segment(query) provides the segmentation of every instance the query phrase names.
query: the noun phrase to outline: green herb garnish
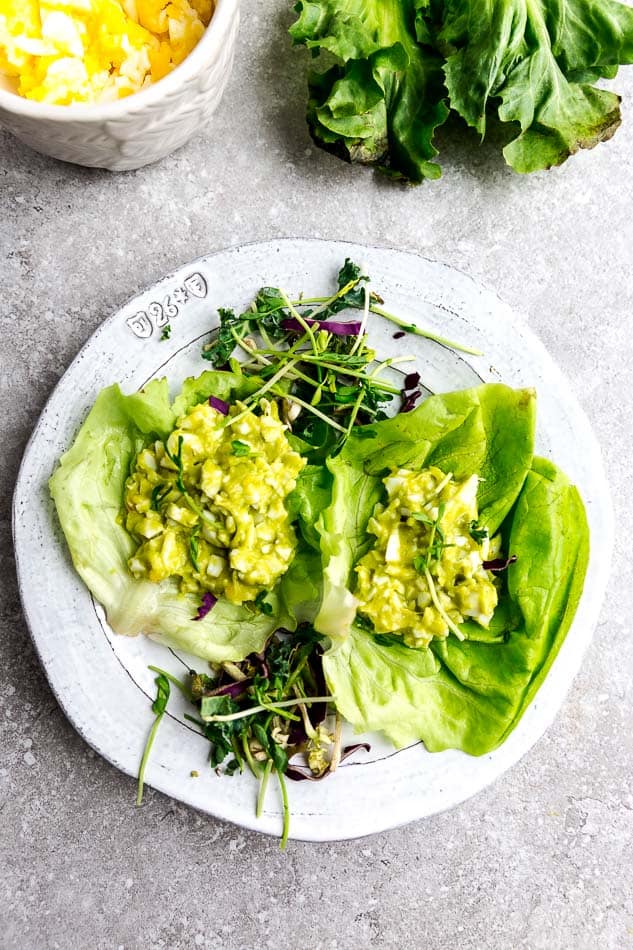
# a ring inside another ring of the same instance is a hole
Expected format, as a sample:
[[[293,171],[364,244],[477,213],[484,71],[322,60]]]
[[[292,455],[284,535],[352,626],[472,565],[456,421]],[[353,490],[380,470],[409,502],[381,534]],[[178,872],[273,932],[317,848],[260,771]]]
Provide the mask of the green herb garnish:
[[[154,487],[151,497],[151,506],[153,510],[158,511],[160,510],[160,506],[171,490],[171,484],[159,484]]]
[[[416,570],[420,573],[428,573],[432,560],[439,560],[445,548],[449,546],[446,542],[440,523],[445,511],[445,504],[441,502],[438,508],[438,513],[436,519],[431,519],[424,513],[414,513],[412,517],[430,528],[427,549],[425,553],[413,558],[413,564]]]
[[[469,532],[472,538],[479,544],[489,537],[488,527],[480,526],[477,521],[472,521],[469,528]]]
[[[197,573],[200,573],[200,567],[198,562],[199,548],[199,543],[198,539],[200,531],[200,525],[196,524],[192,529],[189,539],[189,546],[190,558]]]
[[[246,443],[239,440],[232,440],[231,445],[233,454],[238,457],[245,457],[251,455],[251,447]]]
[[[256,597],[254,602],[255,607],[259,609],[264,615],[271,616],[273,613],[273,606],[268,602],[266,600],[267,593],[265,591],[261,591]]]

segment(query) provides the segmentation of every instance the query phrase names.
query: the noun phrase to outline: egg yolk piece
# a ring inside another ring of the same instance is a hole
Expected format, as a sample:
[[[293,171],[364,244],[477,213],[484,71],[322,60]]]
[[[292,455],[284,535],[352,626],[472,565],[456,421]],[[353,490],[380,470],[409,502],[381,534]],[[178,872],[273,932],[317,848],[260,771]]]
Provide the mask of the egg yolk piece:
[[[198,43],[211,19],[215,7],[211,0],[64,0],[0,0],[0,72],[16,81],[18,94],[33,100],[56,105],[112,101],[128,96],[161,79],[183,61]]]

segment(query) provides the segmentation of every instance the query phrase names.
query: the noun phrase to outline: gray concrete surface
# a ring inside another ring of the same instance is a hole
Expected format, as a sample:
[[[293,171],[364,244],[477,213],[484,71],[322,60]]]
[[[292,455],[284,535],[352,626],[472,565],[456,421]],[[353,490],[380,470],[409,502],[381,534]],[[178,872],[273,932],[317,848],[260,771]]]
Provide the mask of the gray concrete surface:
[[[0,947],[9,948],[287,948],[427,947],[434,948],[633,948],[632,844],[633,790],[631,589],[633,381],[633,69],[623,71],[615,85],[623,96],[624,124],[614,140],[550,173],[523,178],[507,170],[491,146],[478,147],[475,136],[451,128],[440,134],[446,152],[443,180],[411,191],[346,166],[312,147],[303,122],[305,54],[291,50],[283,32],[290,18],[280,0],[246,1],[235,72],[213,125],[187,147],[157,167],[118,176],[64,166],[29,152],[0,132],[1,561],[0,674]],[[603,446],[615,499],[617,538],[611,583],[592,648],[555,724],[521,764],[487,791],[448,814],[366,840],[323,846],[295,843],[281,856],[274,841],[206,818],[154,792],[135,810],[133,782],[102,761],[80,740],[55,704],[30,643],[18,600],[10,540],[10,499],[24,444],[53,386],[86,338],[123,299],[187,259],[230,244],[282,235],[351,239],[409,248],[458,266],[495,289],[528,320],[569,376]]]

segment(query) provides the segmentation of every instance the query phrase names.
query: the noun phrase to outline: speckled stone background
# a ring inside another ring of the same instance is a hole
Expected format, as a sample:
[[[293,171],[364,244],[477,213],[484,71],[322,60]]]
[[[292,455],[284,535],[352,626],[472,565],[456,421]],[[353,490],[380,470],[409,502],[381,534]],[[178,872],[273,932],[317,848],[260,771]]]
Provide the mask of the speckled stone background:
[[[453,947],[460,948],[633,948],[633,789],[631,589],[633,397],[633,69],[624,70],[614,85],[623,96],[624,125],[612,141],[574,159],[561,169],[523,179],[506,168],[495,150],[458,126],[441,130],[444,178],[413,191],[344,165],[312,147],[304,123],[306,55],[291,50],[284,32],[291,18],[281,0],[246,0],[234,74],[214,122],[189,146],[154,168],[117,175],[65,166],[35,155],[0,131],[0,367],[1,469],[0,734],[0,947],[7,948],[263,948]],[[60,375],[101,320],[130,295],[188,259],[226,245],[276,236],[341,238],[411,249],[456,265],[497,290],[532,326],[567,373],[603,444],[615,502],[617,537],[611,584],[592,647],[556,723],[516,769],[460,809],[375,838],[324,846],[292,842],[283,856],[273,840],[214,821],[150,791],[141,810],[134,808],[134,784],[95,755],[73,731],[53,699],[31,646],[17,592],[10,537],[10,500],[22,451],[42,407]]]

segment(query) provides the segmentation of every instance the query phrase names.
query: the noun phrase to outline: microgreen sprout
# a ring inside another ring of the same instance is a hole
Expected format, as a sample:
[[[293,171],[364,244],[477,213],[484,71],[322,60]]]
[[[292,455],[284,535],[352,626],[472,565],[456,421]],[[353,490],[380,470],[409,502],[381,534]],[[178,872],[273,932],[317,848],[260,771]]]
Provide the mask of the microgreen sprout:
[[[403,390],[382,377],[384,372],[414,357],[396,357],[375,365],[375,353],[367,344],[367,327],[373,312],[403,328],[398,334],[412,333],[463,352],[479,353],[469,347],[454,343],[392,315],[382,307],[383,299],[368,287],[368,277],[348,258],[339,272],[336,291],[328,296],[292,298],[283,288],[263,287],[241,315],[227,309],[219,309],[220,325],[216,338],[203,348],[203,356],[219,368],[234,363],[233,352],[241,349],[245,361],[238,365],[240,373],[258,377],[260,385],[246,400],[242,411],[226,419],[226,425],[235,425],[250,411],[257,411],[261,399],[265,394],[294,403],[299,412],[292,415],[292,431],[308,445],[304,452],[310,461],[317,462],[338,451],[356,428],[386,418],[385,406]],[[422,394],[422,389],[409,390],[399,411],[410,411]],[[349,309],[362,312],[360,321],[331,319]],[[406,376],[409,384],[416,374]]]
[[[336,769],[337,764],[362,746],[341,748],[341,716],[337,717],[328,757],[319,762],[318,771],[311,761],[311,747],[320,737],[330,735],[324,723],[335,700],[326,690],[319,636],[309,624],[301,624],[293,634],[281,629],[274,633],[261,653],[251,655],[241,662],[224,662],[214,676],[191,671],[186,685],[170,673],[155,667],[149,667],[157,676],[158,695],[153,707],[156,717],[141,764],[140,789],[151,746],[169,695],[170,684],[176,686],[197,709],[197,717],[185,712],[184,719],[193,724],[212,745],[208,764],[220,774],[229,775],[248,769],[260,784],[256,804],[257,816],[262,814],[271,775],[275,774],[279,787],[282,808],[281,849],[285,848],[290,830],[290,810],[286,777],[295,780],[322,778]],[[264,592],[256,599],[259,607],[267,603]],[[296,762],[296,756],[305,755],[303,764]]]
[[[251,716],[256,715],[263,711],[270,711],[271,707],[266,704],[260,704],[259,706],[255,706],[226,715],[202,715],[202,719],[207,722],[231,722]],[[330,703],[335,701],[333,696],[321,696],[317,697],[302,697],[301,702],[304,705],[316,703]],[[298,705],[296,699],[281,701],[275,704],[274,711]]]

